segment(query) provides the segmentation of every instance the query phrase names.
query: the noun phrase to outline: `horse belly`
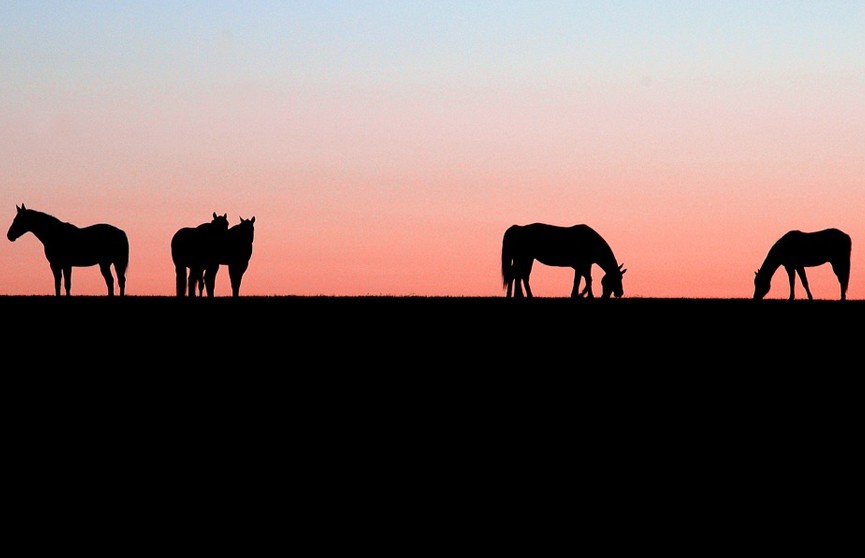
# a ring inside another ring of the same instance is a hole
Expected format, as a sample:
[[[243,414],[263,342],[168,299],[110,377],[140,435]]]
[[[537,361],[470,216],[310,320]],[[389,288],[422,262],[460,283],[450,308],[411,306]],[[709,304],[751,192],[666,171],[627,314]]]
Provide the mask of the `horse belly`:
[[[75,249],[65,249],[61,250],[53,249],[46,249],[45,254],[48,261],[55,265],[59,265],[62,267],[87,267],[97,265],[103,259],[97,254],[87,250]]]
[[[99,257],[92,255],[81,255],[68,258],[66,263],[74,267],[88,267],[97,265],[104,262],[110,262],[111,260],[105,257]]]
[[[558,253],[541,251],[536,254],[535,259],[544,265],[558,267],[571,267],[575,268],[585,264],[583,260],[572,255],[563,255]]]
[[[793,263],[793,267],[816,267],[828,263],[829,260],[824,256],[810,255],[806,255],[795,259]]]
[[[567,259],[560,258],[544,257],[536,257],[536,260],[540,263],[548,266],[557,267],[575,267],[575,264],[571,261]]]

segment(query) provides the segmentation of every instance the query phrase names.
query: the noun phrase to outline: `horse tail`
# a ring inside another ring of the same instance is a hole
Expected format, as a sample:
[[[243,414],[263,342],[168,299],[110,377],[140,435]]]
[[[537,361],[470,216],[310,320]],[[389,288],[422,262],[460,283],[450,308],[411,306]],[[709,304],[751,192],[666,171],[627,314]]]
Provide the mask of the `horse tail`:
[[[124,281],[129,264],[130,258],[130,246],[127,234],[121,230],[120,233],[120,247],[115,266],[117,275],[119,280],[124,279]]]
[[[122,246],[119,253],[117,262],[115,262],[115,271],[121,296],[126,294],[126,285],[127,273],[130,261],[130,246],[127,233],[126,232],[121,230],[121,242]]]
[[[505,231],[502,243],[501,266],[501,273],[503,281],[503,287],[507,287],[514,278],[513,265],[513,233],[514,227],[512,226]]]
[[[177,297],[183,297],[186,295],[187,281],[187,270],[183,252],[186,251],[186,247],[183,243],[187,229],[181,227],[173,236],[170,244],[172,261],[175,268],[175,279],[176,287],[175,291]]]

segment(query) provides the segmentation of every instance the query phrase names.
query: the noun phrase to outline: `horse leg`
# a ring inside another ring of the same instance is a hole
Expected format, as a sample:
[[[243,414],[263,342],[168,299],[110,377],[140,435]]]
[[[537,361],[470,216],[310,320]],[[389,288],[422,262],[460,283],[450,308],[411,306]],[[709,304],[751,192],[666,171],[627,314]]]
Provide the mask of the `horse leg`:
[[[203,274],[203,279],[204,285],[206,289],[207,295],[210,298],[214,297],[215,293],[215,284],[216,276],[218,272],[219,268],[219,264],[215,264],[217,265],[206,268]]]
[[[190,267],[187,282],[187,297],[192,298],[196,298],[196,287],[198,283],[200,276],[202,272],[199,269]]]
[[[796,271],[793,267],[789,267],[785,266],[785,269],[788,276],[789,289],[789,293],[788,300],[794,300],[795,296],[795,281]]]
[[[529,286],[529,277],[527,274],[523,279],[523,285],[526,289],[526,298],[531,298],[536,295],[532,295],[532,288],[530,284]],[[519,292],[522,293],[522,291]]]
[[[530,275],[533,267],[534,259],[523,258],[514,262],[516,281],[515,289],[516,287],[515,298],[523,298],[523,286],[525,289],[525,298],[532,298],[533,294],[530,285]]]
[[[581,273],[575,270],[573,285],[571,293],[571,298],[578,298],[583,295],[579,292],[579,289],[582,277]]]
[[[527,289],[529,288],[527,279],[519,275],[514,278],[514,299],[521,299],[525,297],[523,286],[525,284]]]
[[[242,278],[247,268],[247,265],[241,264],[236,264],[238,265],[229,266],[229,274],[233,297],[239,297]]]
[[[186,293],[187,276],[186,275],[186,266],[175,265],[176,283],[176,297],[184,297]]]
[[[585,278],[585,285],[583,293],[587,298],[594,298],[593,290],[592,287],[593,283],[590,271],[584,271],[583,274]]]
[[[585,277],[585,285],[582,291],[576,296],[583,297],[594,298],[592,287],[592,279],[590,269],[587,270],[583,269],[579,271],[575,270],[575,278],[574,293],[577,290],[579,282],[582,277]],[[574,296],[572,292],[572,297]]]
[[[107,288],[108,292],[108,296],[114,296],[115,293],[114,288],[114,279],[111,270],[111,264],[103,262],[99,264],[100,271],[105,281]]]
[[[525,284],[528,290],[528,276],[524,274],[523,270],[514,266],[513,291],[513,297],[516,299],[524,298],[523,284]]]
[[[114,265],[115,272],[117,276],[117,281],[119,288],[119,296],[125,296],[125,286],[126,282],[125,271],[125,267],[120,267],[116,262]]]
[[[807,278],[804,267],[801,267],[796,270],[800,278],[802,284],[809,300],[813,300],[812,294],[810,290]],[[791,286],[793,283],[793,275],[791,275]],[[792,294],[792,287],[791,290],[791,301],[793,297]]]
[[[197,280],[197,284],[198,294],[199,297],[204,296],[205,284],[205,279],[206,271],[203,269],[200,275]]]
[[[61,293],[60,289],[61,285],[62,270],[61,266],[52,263],[50,266],[54,280],[55,295],[59,297]]]
[[[64,285],[66,297],[71,295],[72,271],[72,265],[63,267]]]
[[[840,300],[846,300],[846,293],[849,283],[850,267],[849,263],[842,262],[836,263],[832,262],[832,268],[839,282],[840,288]]]

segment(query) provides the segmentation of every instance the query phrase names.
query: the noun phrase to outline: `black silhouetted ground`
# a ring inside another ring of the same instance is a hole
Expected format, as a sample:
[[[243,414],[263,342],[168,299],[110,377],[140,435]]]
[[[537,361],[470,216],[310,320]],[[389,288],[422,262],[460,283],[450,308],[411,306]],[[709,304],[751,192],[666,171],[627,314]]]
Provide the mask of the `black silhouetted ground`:
[[[169,368],[191,374],[243,369],[247,375],[278,373],[298,378],[313,372],[371,377],[383,373],[448,375],[457,373],[466,378],[520,374],[527,378],[541,375],[603,381],[617,375],[662,377],[674,373],[766,376],[787,366],[839,374],[844,368],[830,368],[830,363],[855,365],[861,358],[858,326],[865,311],[865,301],[713,299],[598,299],[540,298],[518,300],[501,297],[248,297],[187,300],[173,297],[32,296],[0,298],[9,347],[45,347],[42,358],[57,358],[66,351],[92,366],[118,370],[133,364],[153,367],[154,375]],[[104,351],[106,358],[87,356]]]
[[[191,510],[242,510],[244,521],[266,531],[280,516],[273,507],[300,511],[296,524],[307,541],[330,541],[335,527],[355,545],[390,540],[395,530],[446,542],[465,526],[477,535],[484,525],[555,525],[576,509],[591,512],[602,534],[638,536],[640,546],[679,541],[682,532],[730,541],[729,518],[764,529],[767,509],[780,518],[789,510],[833,510],[829,495],[845,495],[860,469],[857,448],[863,354],[859,329],[865,302],[633,299],[574,301],[569,299],[252,297],[185,300],[172,297],[43,297],[0,297],[3,322],[7,468],[37,506],[44,497],[122,502],[184,521]]]

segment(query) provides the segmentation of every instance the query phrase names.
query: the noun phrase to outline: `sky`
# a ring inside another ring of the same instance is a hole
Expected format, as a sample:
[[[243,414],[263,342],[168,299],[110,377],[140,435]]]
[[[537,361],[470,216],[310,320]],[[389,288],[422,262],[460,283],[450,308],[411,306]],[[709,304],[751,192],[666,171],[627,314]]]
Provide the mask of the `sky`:
[[[772,244],[789,230],[843,229],[853,240],[849,300],[865,298],[865,201],[865,1],[643,1],[450,0],[167,1],[3,0],[0,10],[0,222],[7,229],[21,203],[79,226],[107,222],[126,230],[132,248],[126,295],[173,295],[175,278],[169,243],[175,231],[227,213],[230,225],[255,216],[255,249],[240,294],[266,296],[505,296],[500,270],[502,235],[513,223],[588,224],[605,238],[625,268],[624,297],[751,298],[754,276]],[[0,295],[53,295],[53,279],[40,241],[31,234],[0,242]],[[531,282],[535,297],[568,297],[574,271],[535,264]],[[806,270],[815,299],[838,299],[839,286],[828,264]],[[107,291],[97,267],[74,268],[72,295],[101,295]],[[779,268],[767,298],[787,298],[787,276]],[[217,276],[216,296],[230,296],[227,268]],[[596,296],[603,271],[593,268]]]

